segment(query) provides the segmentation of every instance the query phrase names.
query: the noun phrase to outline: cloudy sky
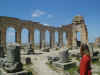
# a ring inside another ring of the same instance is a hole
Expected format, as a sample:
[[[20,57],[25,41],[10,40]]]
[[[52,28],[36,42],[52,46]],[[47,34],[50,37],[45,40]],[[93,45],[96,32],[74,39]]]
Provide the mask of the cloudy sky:
[[[6,16],[19,18],[24,20],[28,20],[37,21],[45,25],[54,26],[54,27],[61,26],[61,24],[70,24],[72,22],[72,18],[77,15],[79,14],[84,17],[84,18],[86,22],[87,28],[88,26],[89,37],[89,41],[94,41],[96,37],[99,37],[100,35],[100,0],[0,0],[0,16]]]

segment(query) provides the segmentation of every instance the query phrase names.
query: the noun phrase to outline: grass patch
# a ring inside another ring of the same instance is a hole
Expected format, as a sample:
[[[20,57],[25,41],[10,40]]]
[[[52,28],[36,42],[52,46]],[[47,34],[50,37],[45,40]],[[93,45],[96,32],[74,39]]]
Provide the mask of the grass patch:
[[[28,75],[36,75],[36,73],[32,67],[30,67],[34,65],[33,64],[27,65],[25,64],[23,65],[24,67],[23,66],[24,70],[28,71],[29,72],[31,73]]]
[[[57,71],[57,68],[53,66],[53,65],[48,62],[46,63],[52,70]]]
[[[56,48],[56,51],[61,50],[58,48]]]
[[[93,61],[92,64],[96,64],[96,65],[100,66],[100,61]]]
[[[66,71],[65,69],[65,72],[69,72],[71,74],[69,75],[73,75],[75,72],[76,70],[77,72],[78,68],[76,65],[75,67],[67,69]]]

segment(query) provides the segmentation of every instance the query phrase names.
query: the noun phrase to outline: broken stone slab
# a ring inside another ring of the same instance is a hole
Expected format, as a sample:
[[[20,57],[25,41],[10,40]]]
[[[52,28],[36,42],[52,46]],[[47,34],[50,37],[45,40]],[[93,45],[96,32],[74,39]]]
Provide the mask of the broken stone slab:
[[[34,52],[32,48],[28,48],[26,54],[34,54]]]
[[[42,48],[42,51],[45,52],[50,52],[50,48]]]
[[[62,62],[66,62],[68,59],[69,55],[67,50],[65,50],[59,53],[60,61]]]
[[[0,69],[0,75],[32,75],[32,72],[24,71],[26,70],[22,71],[13,73],[9,73],[2,69]]]
[[[55,56],[50,57],[52,56],[48,56],[48,61],[51,62],[55,62],[59,60],[59,57]]]
[[[4,58],[0,58],[0,68],[2,68],[6,65],[4,64],[7,63],[7,58],[6,57]]]
[[[62,63],[57,62],[53,62],[52,65],[59,68],[63,69],[63,70],[71,68],[76,66],[76,63],[74,62]]]
[[[6,71],[10,73],[18,72],[22,70],[23,66],[20,60],[21,60],[20,55],[20,45],[18,44],[9,44],[7,47],[7,52],[6,63],[5,61],[3,69]]]

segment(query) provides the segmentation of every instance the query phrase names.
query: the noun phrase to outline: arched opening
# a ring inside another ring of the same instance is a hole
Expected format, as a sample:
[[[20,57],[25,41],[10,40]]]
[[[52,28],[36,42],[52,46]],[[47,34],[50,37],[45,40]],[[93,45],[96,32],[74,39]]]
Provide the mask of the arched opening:
[[[46,47],[50,47],[50,32],[47,30],[45,33],[45,40],[46,38],[45,42],[46,44],[45,45]]]
[[[67,33],[65,32],[63,32],[63,46],[66,47],[67,45]]]
[[[59,46],[59,42],[58,39],[59,41],[58,37],[59,39],[58,32],[56,30],[55,35],[55,46],[58,47]]]
[[[81,39],[79,38],[81,38],[80,34],[81,36],[80,32],[77,32],[77,46],[80,47],[81,43]]]
[[[16,38],[15,40],[16,32],[15,34],[16,30],[12,27],[8,27],[6,31],[6,44],[11,43],[15,43],[15,42]]]
[[[35,49],[40,49],[40,30],[39,29],[35,29],[34,32],[34,44],[35,42],[34,46],[35,44]]]
[[[29,42],[29,30],[25,28],[23,28],[21,32],[21,43],[24,44],[28,44]]]

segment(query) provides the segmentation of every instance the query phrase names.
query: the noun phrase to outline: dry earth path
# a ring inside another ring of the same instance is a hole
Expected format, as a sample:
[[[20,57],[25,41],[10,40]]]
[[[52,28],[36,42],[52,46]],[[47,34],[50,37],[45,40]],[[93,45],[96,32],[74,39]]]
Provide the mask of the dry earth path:
[[[46,64],[48,60],[47,57],[50,55],[51,56],[59,54],[59,51],[52,51],[52,52],[40,54],[41,55],[29,55],[24,57],[30,57],[32,61],[33,66],[30,67],[33,68],[36,73],[36,75],[64,75],[64,72],[61,70],[59,70],[59,72],[54,70],[51,68]],[[60,49],[60,51],[61,51],[61,50]]]

